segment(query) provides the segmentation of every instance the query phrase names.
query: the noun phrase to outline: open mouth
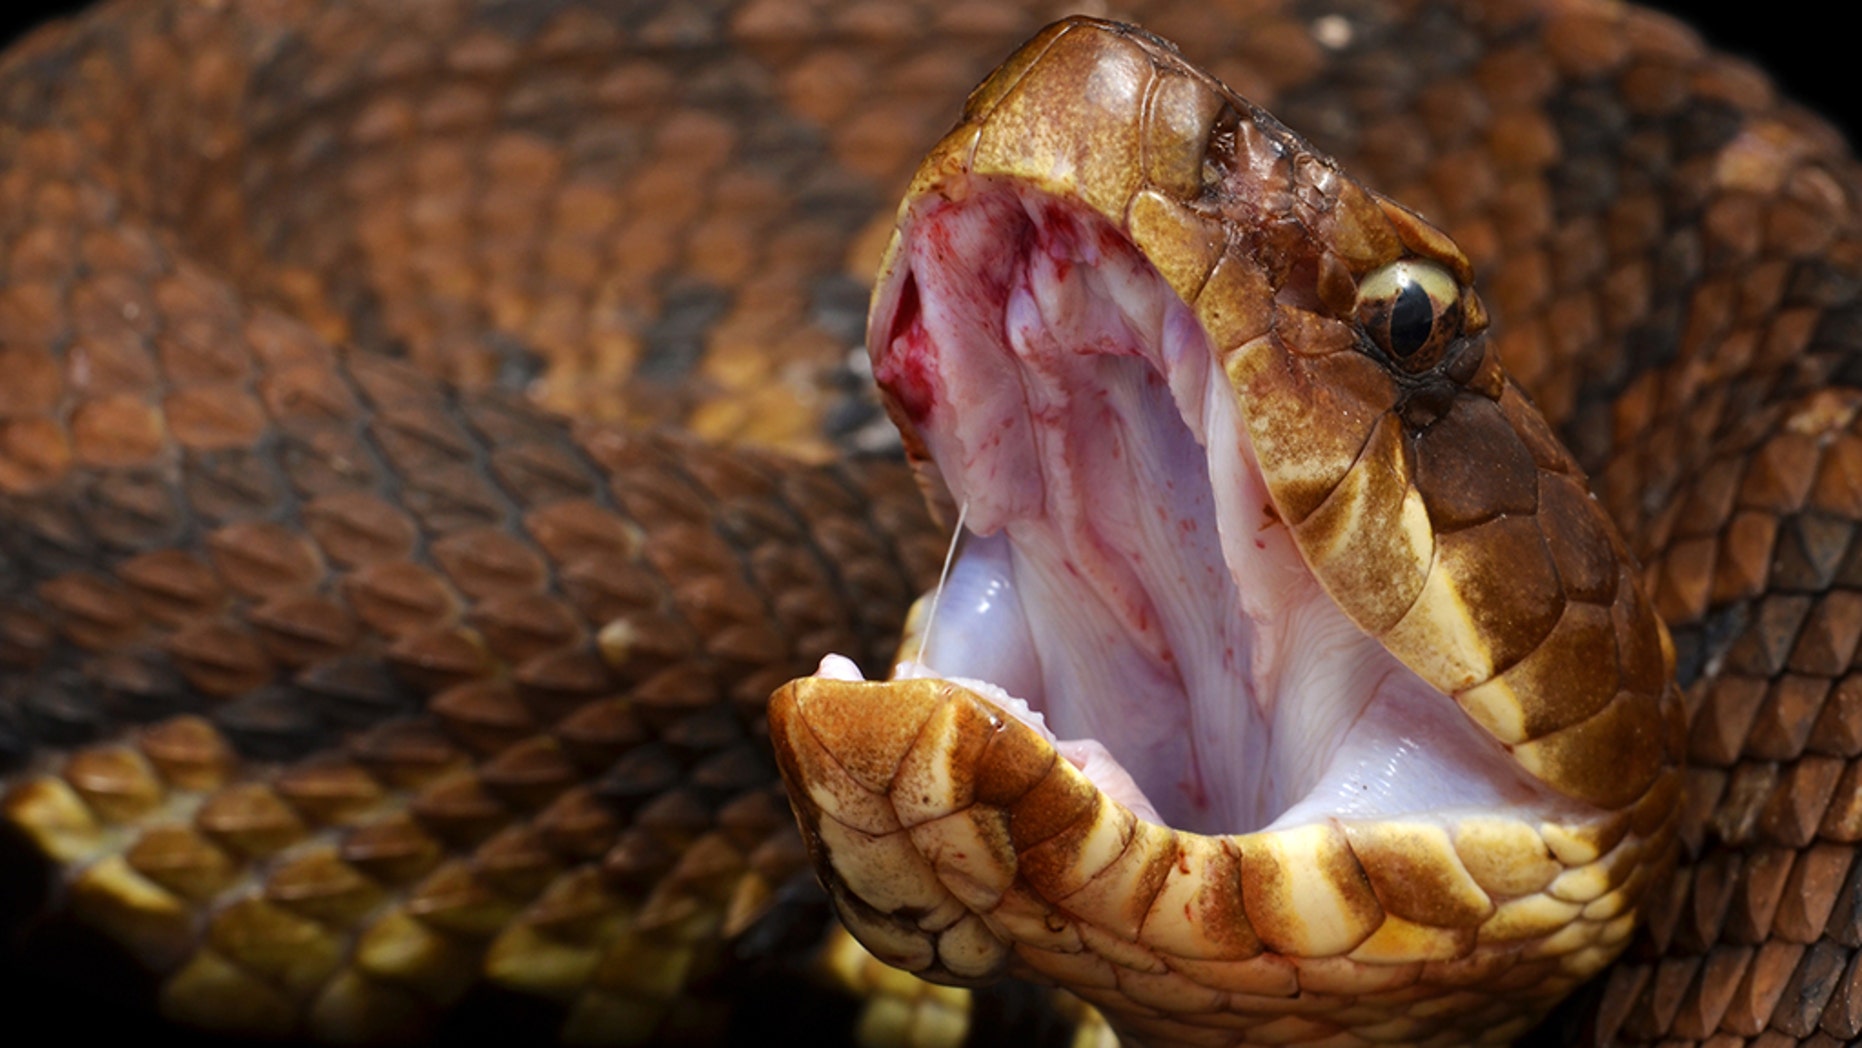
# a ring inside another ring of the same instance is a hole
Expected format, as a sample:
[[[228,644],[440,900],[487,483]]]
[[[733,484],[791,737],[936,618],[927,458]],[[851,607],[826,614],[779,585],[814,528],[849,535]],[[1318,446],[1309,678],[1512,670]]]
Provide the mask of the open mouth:
[[[1011,182],[978,177],[920,202],[905,223],[900,256],[874,310],[875,375],[964,519],[960,549],[915,654],[898,672],[976,682],[982,694],[1037,724],[1104,790],[1145,819],[1209,835],[1244,833],[1331,818],[1370,819],[1512,809],[1531,819],[1570,811],[1574,804],[1523,771],[1496,740],[1347,618],[1306,565],[1266,490],[1233,389],[1197,318],[1131,242],[1096,213]]]

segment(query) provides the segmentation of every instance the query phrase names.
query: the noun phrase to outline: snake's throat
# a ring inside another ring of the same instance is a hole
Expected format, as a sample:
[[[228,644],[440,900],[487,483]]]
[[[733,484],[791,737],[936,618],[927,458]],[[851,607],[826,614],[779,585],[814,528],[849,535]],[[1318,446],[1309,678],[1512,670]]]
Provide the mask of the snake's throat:
[[[1495,741],[1340,612],[1304,562],[1264,485],[1235,396],[1198,320],[1130,241],[1091,211],[1011,183],[977,179],[950,196],[926,200],[908,219],[900,264],[879,309],[895,303],[874,374],[912,422],[916,439],[967,524],[958,556],[903,673],[987,682],[990,698],[1024,700],[1055,739],[1096,755],[1095,780],[1134,810],[1175,828],[1222,835],[1338,817],[1374,818],[1520,806],[1543,818],[1571,806],[1520,770]]]

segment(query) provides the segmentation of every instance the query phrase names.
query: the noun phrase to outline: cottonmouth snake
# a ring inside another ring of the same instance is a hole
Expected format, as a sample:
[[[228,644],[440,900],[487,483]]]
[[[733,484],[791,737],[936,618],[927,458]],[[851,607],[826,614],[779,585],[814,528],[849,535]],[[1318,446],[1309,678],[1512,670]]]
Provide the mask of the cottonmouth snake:
[[[844,366],[891,200],[966,88],[1052,12],[888,7],[468,5],[348,8],[118,4],[23,44],[6,58],[0,342],[8,362],[0,452],[9,587],[0,743],[13,767],[12,820],[71,866],[45,937],[70,917],[161,972],[154,994],[175,1018],[275,1032],[469,1030],[501,988],[551,1001],[558,1029],[687,1038],[732,1030],[725,1001],[802,949],[781,934],[801,860],[764,751],[760,704],[774,686],[836,648],[880,659],[907,597],[927,582],[938,548],[901,471],[883,460],[793,467],[769,451],[724,452],[638,428],[654,422],[815,460],[872,432]],[[1848,546],[1856,516],[1854,168],[1835,136],[1665,20],[1608,7],[1265,10],[1227,20],[1191,4],[1127,9],[1391,194],[1443,222],[1474,259],[1507,364],[1561,429],[1644,564],[1656,605],[1671,624],[1692,718],[1680,881],[1652,907],[1650,934],[1571,1024],[1621,1039],[1852,1038],[1862,1024],[1852,859],[1862,733],[1847,670],[1859,636]]]

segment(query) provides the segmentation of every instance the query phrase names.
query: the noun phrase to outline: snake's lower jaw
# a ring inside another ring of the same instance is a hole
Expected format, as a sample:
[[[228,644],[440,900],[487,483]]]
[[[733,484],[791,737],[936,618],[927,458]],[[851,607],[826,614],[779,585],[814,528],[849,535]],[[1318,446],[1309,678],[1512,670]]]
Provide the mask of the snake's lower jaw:
[[[815,865],[850,930],[880,959],[938,982],[974,985],[1009,971],[1061,985],[1105,1010],[1120,1032],[1148,1040],[1192,1043],[1219,1030],[1306,1029],[1310,1036],[1369,1027],[1400,1040],[1448,1034],[1450,1042],[1512,1040],[1570,989],[1613,959],[1634,928],[1636,902],[1669,861],[1670,836],[1639,832],[1626,817],[1568,822],[1506,814],[1404,819],[1323,819],[1245,834],[1207,835],[1177,830],[1134,815],[1061,754],[1043,733],[961,683],[928,678],[876,683],[821,675],[789,683],[770,707],[771,736]]]

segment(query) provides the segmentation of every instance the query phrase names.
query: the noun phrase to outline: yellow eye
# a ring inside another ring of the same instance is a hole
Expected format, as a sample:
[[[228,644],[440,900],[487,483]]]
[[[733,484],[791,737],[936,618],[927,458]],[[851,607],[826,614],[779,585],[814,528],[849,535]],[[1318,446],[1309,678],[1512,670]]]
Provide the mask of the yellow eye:
[[[1441,266],[1419,259],[1406,259],[1385,266],[1366,276],[1359,284],[1356,312],[1357,320],[1371,340],[1405,371],[1416,373],[1429,369],[1440,360],[1447,347],[1460,335],[1464,318],[1459,287],[1453,276]]]

